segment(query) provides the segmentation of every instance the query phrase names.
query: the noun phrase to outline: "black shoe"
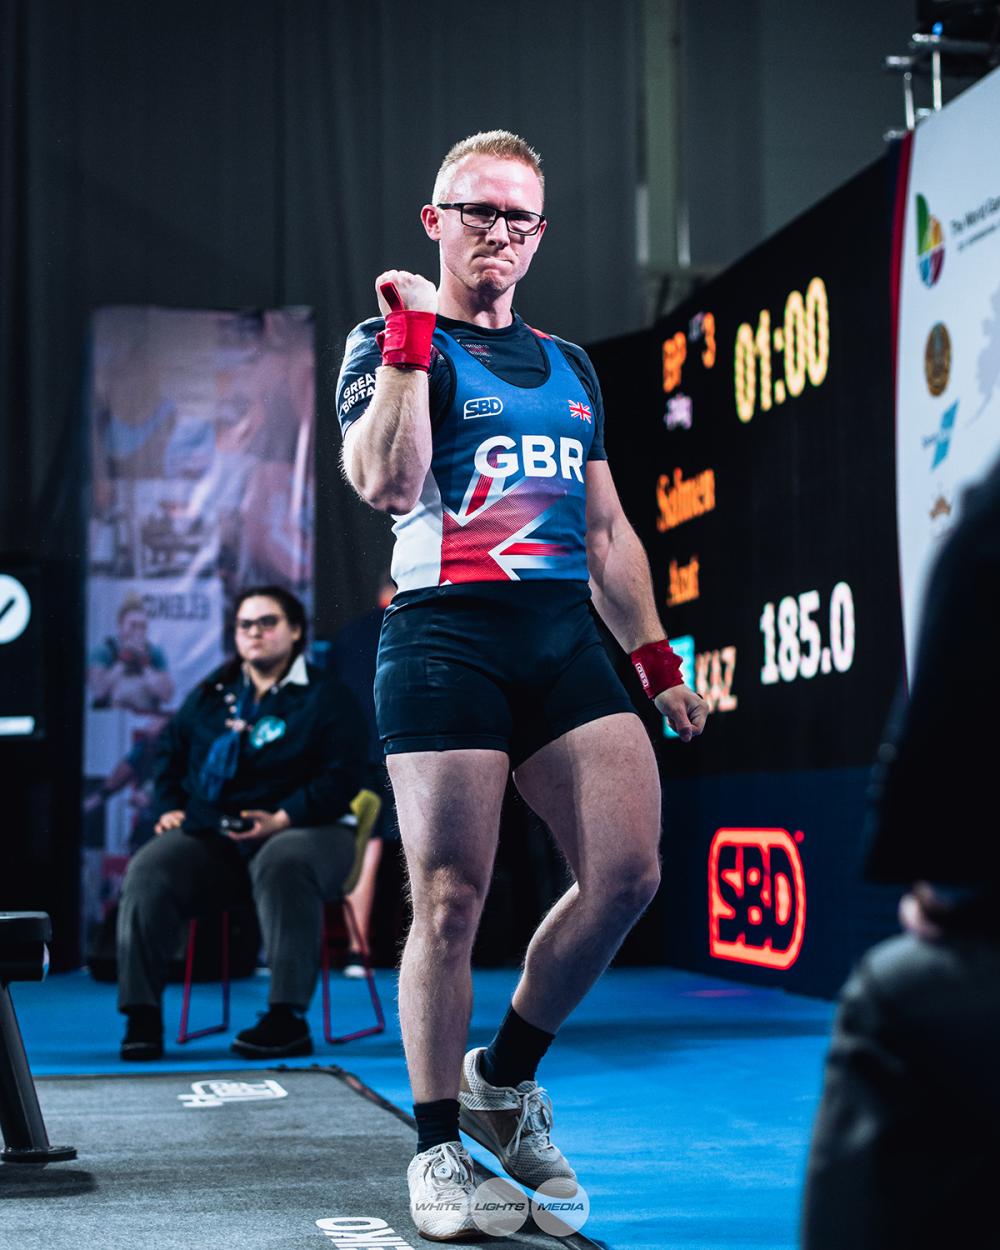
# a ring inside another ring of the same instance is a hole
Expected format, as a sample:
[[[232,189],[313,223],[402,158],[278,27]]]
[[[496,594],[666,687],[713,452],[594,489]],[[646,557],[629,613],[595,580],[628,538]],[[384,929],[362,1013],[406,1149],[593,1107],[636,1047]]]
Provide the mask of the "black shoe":
[[[153,1061],[163,1058],[163,1032],[162,1015],[158,1008],[150,1006],[135,1006],[127,1009],[128,1024],[126,1033],[120,1048],[120,1059],[130,1061]]]
[[[281,1004],[271,1006],[267,1013],[262,1015],[255,1026],[241,1031],[231,1043],[231,1049],[240,1054],[255,1058],[276,1058],[311,1054],[314,1050],[307,1021],[296,1013],[292,1008]]]

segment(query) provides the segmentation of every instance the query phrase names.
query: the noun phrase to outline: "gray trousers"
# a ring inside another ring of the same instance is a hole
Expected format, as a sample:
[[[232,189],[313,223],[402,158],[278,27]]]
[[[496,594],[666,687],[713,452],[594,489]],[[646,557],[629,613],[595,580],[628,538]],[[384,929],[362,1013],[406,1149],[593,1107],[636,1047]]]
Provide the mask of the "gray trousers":
[[[318,977],[323,903],[342,898],[342,887],[354,863],[356,829],[349,825],[336,825],[286,829],[266,840],[248,861],[233,842],[220,835],[195,836],[174,829],[142,846],[128,866],[120,898],[117,925],[118,1001],[120,1010],[139,1005],[159,1006],[170,960],[177,948],[185,920],[219,912],[252,896],[257,911],[271,974],[269,1001],[307,1009]]]
[[[925,1250],[972,1250],[1000,1245],[995,1190],[1000,1155],[1000,940],[967,936],[929,943],[908,935],[884,942],[869,951],[843,990],[826,1067],[824,1088],[815,1126],[805,1185],[802,1250]]]

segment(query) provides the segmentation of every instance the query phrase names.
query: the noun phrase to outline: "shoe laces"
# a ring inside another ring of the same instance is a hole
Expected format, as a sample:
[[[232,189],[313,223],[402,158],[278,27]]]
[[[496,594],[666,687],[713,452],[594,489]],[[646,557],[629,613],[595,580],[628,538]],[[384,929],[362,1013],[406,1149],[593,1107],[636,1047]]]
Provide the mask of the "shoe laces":
[[[424,1178],[430,1176],[433,1180],[435,1188],[442,1197],[463,1196],[465,1192],[464,1187],[472,1183],[472,1175],[468,1164],[459,1153],[457,1145],[449,1142],[440,1144],[430,1152],[424,1166]]]
[[[553,1122],[553,1116],[551,1099],[545,1088],[535,1084],[521,1095],[521,1110],[510,1148],[512,1153],[516,1153],[525,1135],[538,1136],[541,1140],[531,1143],[536,1149],[545,1150],[556,1149],[549,1140],[549,1135]]]

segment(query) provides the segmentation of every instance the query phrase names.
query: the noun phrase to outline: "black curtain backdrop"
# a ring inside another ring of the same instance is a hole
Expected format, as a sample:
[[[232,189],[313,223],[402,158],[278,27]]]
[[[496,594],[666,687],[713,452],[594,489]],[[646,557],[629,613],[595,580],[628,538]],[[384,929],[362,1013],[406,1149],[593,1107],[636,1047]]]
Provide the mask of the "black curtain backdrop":
[[[332,394],[344,338],[351,326],[374,311],[373,280],[382,269],[395,265],[437,276],[437,259],[417,220],[442,155],[456,138],[497,125],[523,133],[545,157],[551,227],[518,306],[532,323],[582,342],[635,328],[641,316],[635,233],[639,0],[547,0],[543,5],[478,7],[459,0],[420,5],[394,0],[358,4],[311,0],[0,0],[0,555],[19,554],[45,562],[51,646],[47,666],[49,736],[44,744],[3,745],[2,768],[14,770],[0,881],[0,906],[49,906],[66,931],[75,912],[82,631],[81,581],[88,473],[83,390],[87,325],[94,307],[125,303],[201,308],[309,305],[317,313],[318,372],[316,629],[322,635],[369,606],[390,552],[389,522],[357,501],[342,481]]]
[[[339,438],[330,399],[345,332],[374,309],[373,278],[391,264],[436,275],[436,255],[417,218],[444,150],[467,132],[500,125],[522,132],[543,154],[549,179],[547,211],[553,223],[519,305],[533,323],[584,342],[635,327],[639,316],[635,223],[638,5],[617,0],[552,0],[523,9],[386,0],[361,6],[327,0],[144,0],[1,0],[0,87],[2,94],[2,309],[4,481],[0,546],[76,554],[84,468],[77,407],[87,321],[92,308],[118,302],[199,308],[308,304],[316,309],[320,355],[319,410],[318,628],[323,633],[368,604],[389,549],[385,521],[351,498],[338,479]]]

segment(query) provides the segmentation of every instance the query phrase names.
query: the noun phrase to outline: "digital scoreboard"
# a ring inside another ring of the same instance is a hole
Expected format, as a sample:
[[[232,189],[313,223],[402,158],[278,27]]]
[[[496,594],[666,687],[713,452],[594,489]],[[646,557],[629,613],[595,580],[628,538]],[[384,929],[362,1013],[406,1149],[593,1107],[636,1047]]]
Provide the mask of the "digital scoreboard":
[[[868,765],[900,674],[900,627],[894,493],[887,174],[884,161],[868,170],[736,265],[645,334],[599,346],[593,354],[605,393],[608,453],[619,491],[650,557],[658,605],[675,647],[685,656],[687,678],[713,709],[708,730],[695,750],[669,749],[662,755],[667,775]]]
[[[902,674],[902,638],[896,524],[890,278],[894,161],[887,156],[708,284],[651,329],[590,348],[606,400],[606,450],[623,505],[649,556],[658,608],[690,683],[712,709],[704,735],[687,745],[680,742],[637,691],[637,702],[655,733],[664,788],[664,882],[658,901],[666,963],[822,995],[836,992],[859,953],[895,928],[895,894],[863,882],[866,793],[884,722]]]

